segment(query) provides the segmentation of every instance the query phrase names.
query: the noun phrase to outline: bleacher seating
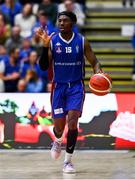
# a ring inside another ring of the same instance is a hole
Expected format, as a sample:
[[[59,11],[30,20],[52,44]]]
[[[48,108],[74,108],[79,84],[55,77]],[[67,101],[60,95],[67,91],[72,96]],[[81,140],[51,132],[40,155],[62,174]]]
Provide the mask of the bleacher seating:
[[[122,25],[135,25],[135,12],[133,7],[126,8],[122,6],[122,0],[110,0],[112,1],[106,0],[87,0],[86,3],[87,9],[86,26],[82,30],[83,33],[89,41],[97,57],[100,61],[102,65],[104,71],[108,73],[112,77],[113,85],[112,92],[135,92],[135,81],[132,80],[133,61],[134,57],[134,52],[131,45],[131,37],[127,36],[121,36],[121,29]],[[86,91],[89,92],[88,82],[90,77],[92,73],[92,69],[90,68],[87,62],[85,67],[86,71],[85,83]]]

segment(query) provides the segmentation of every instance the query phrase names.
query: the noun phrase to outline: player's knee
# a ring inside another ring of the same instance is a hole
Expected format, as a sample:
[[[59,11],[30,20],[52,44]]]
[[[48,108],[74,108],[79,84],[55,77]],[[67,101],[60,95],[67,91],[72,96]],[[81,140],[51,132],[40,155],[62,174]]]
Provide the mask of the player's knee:
[[[76,116],[71,116],[68,120],[68,129],[73,130],[77,129],[78,117]]]

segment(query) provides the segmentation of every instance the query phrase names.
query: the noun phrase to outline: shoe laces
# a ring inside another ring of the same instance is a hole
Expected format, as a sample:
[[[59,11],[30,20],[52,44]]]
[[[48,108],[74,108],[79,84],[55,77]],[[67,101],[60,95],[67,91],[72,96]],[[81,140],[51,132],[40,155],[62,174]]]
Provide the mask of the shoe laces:
[[[74,168],[72,162],[64,162],[64,167],[68,167],[66,166],[73,168]]]
[[[60,153],[61,151],[61,144],[57,142],[53,142],[52,145],[52,150],[57,152]]]

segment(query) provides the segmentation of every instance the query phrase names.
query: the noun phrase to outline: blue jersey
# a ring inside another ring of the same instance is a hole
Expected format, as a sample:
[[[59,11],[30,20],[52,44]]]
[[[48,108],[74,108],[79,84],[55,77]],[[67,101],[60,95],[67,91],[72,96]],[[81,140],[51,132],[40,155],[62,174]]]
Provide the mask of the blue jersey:
[[[73,82],[78,81],[83,79],[84,75],[84,37],[79,34],[75,33],[74,32],[72,38],[68,41],[67,41],[61,37],[60,33],[52,37],[51,45],[52,57],[53,58],[54,82],[65,83],[69,82]]]

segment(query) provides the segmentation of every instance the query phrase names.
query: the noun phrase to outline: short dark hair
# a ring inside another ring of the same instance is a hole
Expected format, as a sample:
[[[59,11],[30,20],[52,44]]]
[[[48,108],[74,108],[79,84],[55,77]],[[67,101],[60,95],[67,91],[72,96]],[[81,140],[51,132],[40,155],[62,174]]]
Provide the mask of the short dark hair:
[[[48,13],[42,10],[39,10],[38,13],[39,17],[40,16],[48,17]]]
[[[74,24],[75,23],[77,22],[77,18],[75,14],[72,12],[67,11],[63,11],[58,14],[58,18],[62,15],[68,16],[71,20]]]

